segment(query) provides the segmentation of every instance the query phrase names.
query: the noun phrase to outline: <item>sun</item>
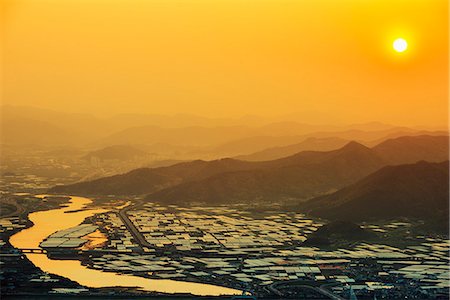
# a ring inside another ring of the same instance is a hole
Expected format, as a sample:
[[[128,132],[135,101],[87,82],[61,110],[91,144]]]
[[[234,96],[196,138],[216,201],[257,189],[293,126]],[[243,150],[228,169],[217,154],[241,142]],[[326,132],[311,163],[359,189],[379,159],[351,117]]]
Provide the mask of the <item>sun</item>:
[[[397,38],[393,43],[393,47],[395,51],[400,53],[406,51],[408,47],[407,41],[406,40],[402,38]]]

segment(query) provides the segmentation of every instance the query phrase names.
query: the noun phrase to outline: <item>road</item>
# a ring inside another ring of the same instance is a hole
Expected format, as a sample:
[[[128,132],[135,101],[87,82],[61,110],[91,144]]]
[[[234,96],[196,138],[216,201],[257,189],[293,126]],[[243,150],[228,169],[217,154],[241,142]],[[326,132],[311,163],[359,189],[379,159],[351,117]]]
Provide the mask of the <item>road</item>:
[[[141,204],[139,201],[138,203],[129,205],[119,211],[119,216],[133,237],[141,246],[142,247],[153,248],[153,245],[147,242],[144,237],[129,218],[127,214],[127,212],[133,209],[135,209]]]

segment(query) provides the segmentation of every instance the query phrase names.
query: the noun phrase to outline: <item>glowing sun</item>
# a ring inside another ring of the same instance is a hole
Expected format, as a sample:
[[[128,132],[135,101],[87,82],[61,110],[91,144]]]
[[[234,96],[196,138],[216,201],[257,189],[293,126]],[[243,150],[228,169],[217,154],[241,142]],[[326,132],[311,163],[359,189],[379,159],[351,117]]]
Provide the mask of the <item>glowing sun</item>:
[[[399,53],[406,51],[408,47],[408,45],[405,39],[401,38],[397,38],[393,43],[393,47],[396,52],[401,52]]]

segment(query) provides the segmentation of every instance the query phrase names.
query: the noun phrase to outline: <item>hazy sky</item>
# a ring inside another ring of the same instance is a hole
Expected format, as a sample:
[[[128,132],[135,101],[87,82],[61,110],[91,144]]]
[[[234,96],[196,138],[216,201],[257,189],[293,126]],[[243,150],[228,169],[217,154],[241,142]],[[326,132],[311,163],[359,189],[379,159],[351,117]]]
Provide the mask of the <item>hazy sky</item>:
[[[173,114],[184,113],[222,117],[252,114],[267,116],[303,111],[319,111],[356,122],[377,120],[392,123],[441,125],[446,123],[448,108],[448,5],[446,0],[180,0],[102,0],[2,0],[3,103],[38,106],[67,111],[83,111],[102,115],[129,112]],[[392,50],[392,42],[399,37],[406,39],[409,47],[403,54]]]

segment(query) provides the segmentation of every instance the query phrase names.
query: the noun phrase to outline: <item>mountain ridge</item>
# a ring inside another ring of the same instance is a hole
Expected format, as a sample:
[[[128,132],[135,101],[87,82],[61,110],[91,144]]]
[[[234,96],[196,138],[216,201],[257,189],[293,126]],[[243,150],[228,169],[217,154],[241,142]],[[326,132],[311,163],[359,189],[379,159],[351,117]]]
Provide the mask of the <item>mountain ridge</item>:
[[[299,199],[304,200],[334,191],[351,184],[385,166],[392,163],[386,161],[373,149],[356,142],[350,142],[339,149],[330,151],[305,151],[286,157],[270,161],[254,162],[242,161],[231,158],[210,161],[198,160],[176,164],[171,166],[150,169],[144,168],[132,171],[128,173],[86,182],[52,188],[49,192],[64,193],[135,195],[148,194],[147,199],[154,201],[167,202],[208,202],[221,203],[247,201],[270,201],[276,199],[288,200]],[[445,149],[440,146],[433,150],[433,144],[448,144],[448,136],[433,137],[429,138],[414,138],[428,147],[428,156],[442,157],[448,154],[448,145]],[[380,143],[382,151],[390,151],[390,144],[396,145],[396,139]],[[401,147],[401,151],[415,151],[415,148]],[[406,158],[411,159],[415,157],[401,154],[402,162]]]
[[[448,186],[449,178],[449,160],[443,162],[435,163],[420,161],[415,163],[392,166],[386,166],[351,185],[330,194],[314,198],[300,205],[302,210],[307,210],[311,215],[331,219],[358,221],[384,218],[385,219],[403,217],[430,218],[439,218],[448,215],[448,209],[449,190]]]

